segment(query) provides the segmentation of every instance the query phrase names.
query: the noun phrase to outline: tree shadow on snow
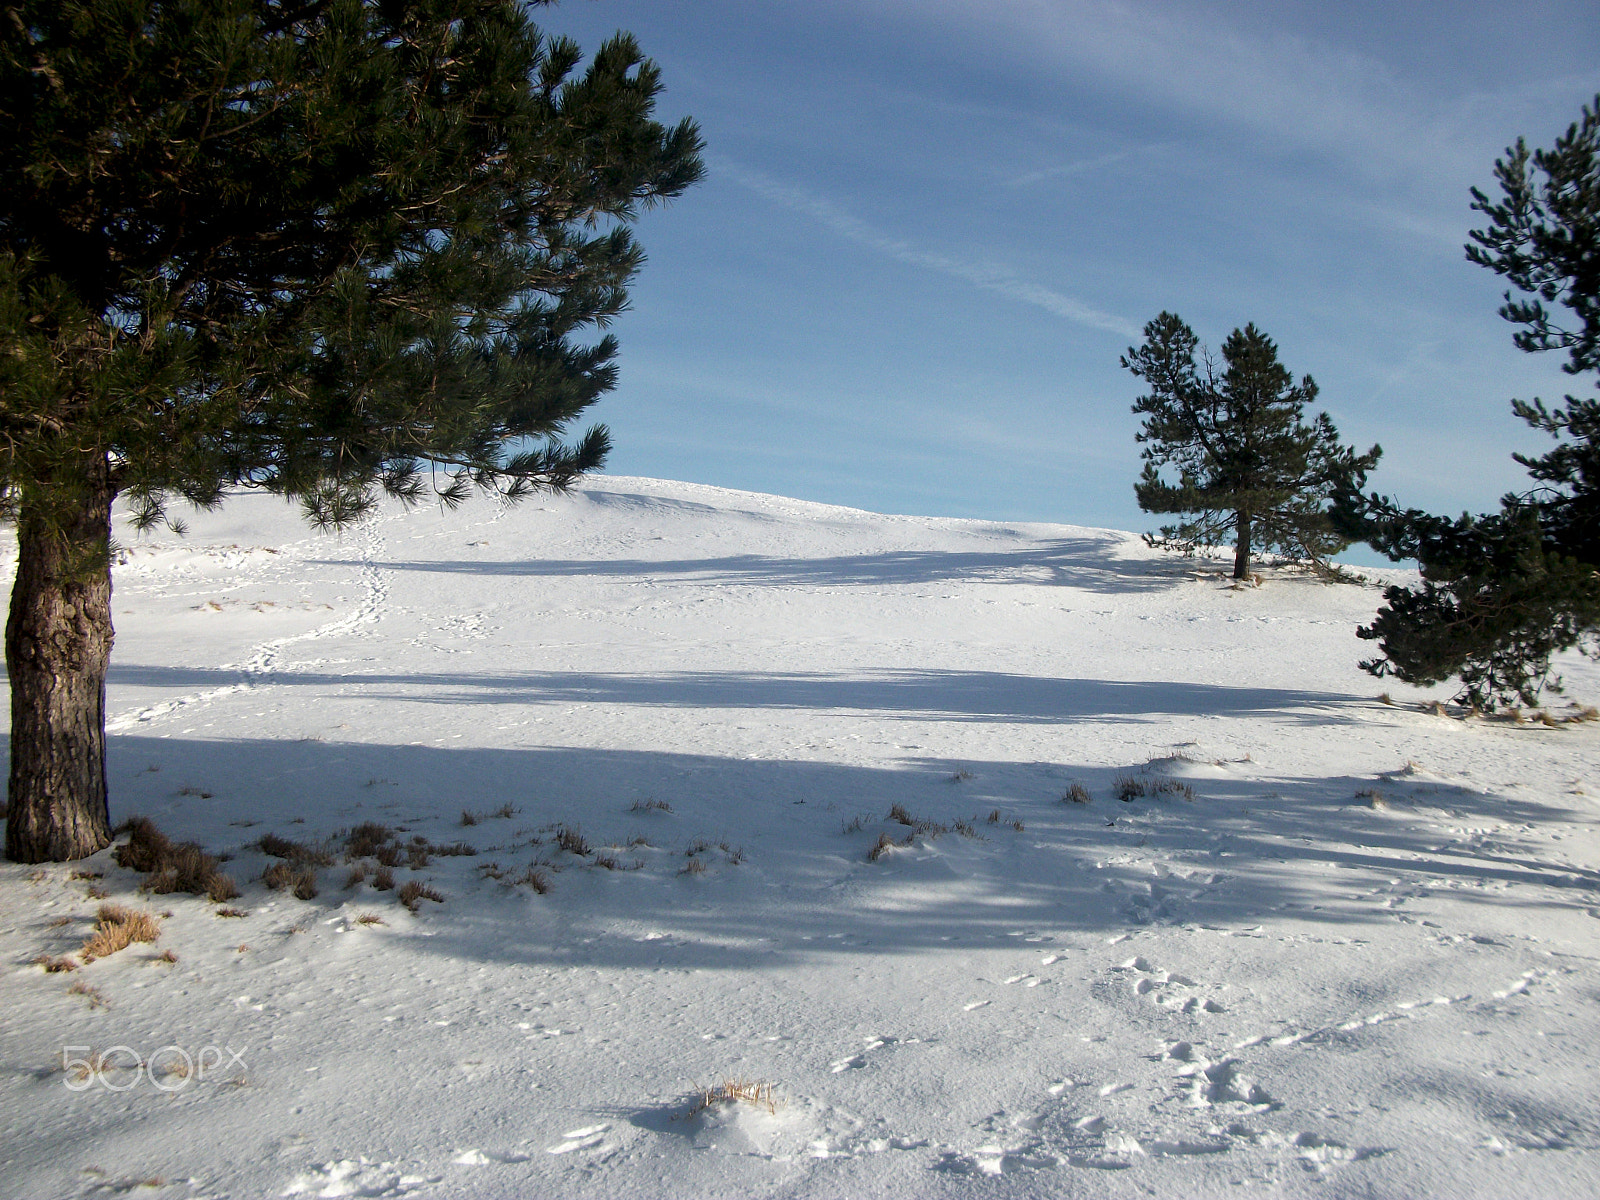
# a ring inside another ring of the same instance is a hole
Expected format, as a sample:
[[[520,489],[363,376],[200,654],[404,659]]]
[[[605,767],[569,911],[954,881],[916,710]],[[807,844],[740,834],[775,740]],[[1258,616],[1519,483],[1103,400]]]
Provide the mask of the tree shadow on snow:
[[[892,767],[727,758],[647,751],[552,748],[496,749],[112,736],[113,818],[148,814],[170,835],[233,851],[270,832],[299,839],[324,837],[367,820],[394,824],[439,843],[465,838],[513,874],[535,861],[547,863],[548,896],[454,875],[447,904],[426,910],[425,951],[484,961],[675,969],[750,968],[834,955],[878,956],[1122,933],[1163,926],[1243,928],[1287,917],[1357,936],[1361,927],[1407,919],[1405,905],[1425,910],[1431,893],[1531,921],[1556,909],[1583,909],[1600,901],[1600,872],[1542,858],[1513,832],[1451,838],[1440,831],[1490,821],[1510,826],[1591,821],[1576,810],[1395,775],[1384,779],[1217,777],[1188,779],[1194,799],[1169,791],[1123,803],[1111,796],[1116,770],[1059,764],[964,761],[965,779],[943,760],[908,759]],[[578,826],[596,847],[649,838],[641,871],[612,871],[552,850],[549,832],[560,823]],[[867,853],[881,831],[900,839],[910,830],[885,818],[893,804],[932,823],[970,820],[978,837],[924,836],[872,863]],[[462,808],[486,812],[510,802],[517,817],[460,828]],[[694,841],[708,841],[701,877],[679,873]],[[330,883],[311,911],[356,898]],[[1089,805],[1060,800],[1073,780],[1090,788]],[[1391,799],[1379,810],[1356,793],[1375,787]],[[634,810],[646,798],[670,805],[671,812]],[[259,902],[267,894],[250,881],[243,902]],[[714,847],[743,848],[742,863]],[[362,905],[392,902],[362,891]],[[1143,778],[1170,778],[1157,763]]]
[[[1120,535],[1041,540],[1011,551],[897,550],[872,554],[790,558],[751,554],[677,559],[544,559],[465,561],[460,559],[375,561],[319,560],[317,565],[514,578],[532,577],[633,578],[659,585],[675,582],[783,587],[854,587],[875,588],[973,582],[1068,586],[1101,594],[1131,593],[1166,588],[1193,576],[1196,563],[1181,559],[1111,558],[1124,543]]]
[[[908,669],[867,671],[854,675],[813,672],[671,672],[640,675],[590,672],[445,672],[422,674],[279,672],[271,675],[272,686],[314,685],[359,688],[364,698],[399,704],[614,704],[672,708],[866,711],[911,720],[978,721],[1031,724],[1126,723],[1194,715],[1259,716],[1308,725],[1348,724],[1350,696],[1345,693],[1160,681],[1133,681],[1033,676],[1006,672]],[[249,677],[237,671],[114,663],[109,676],[110,685],[171,688],[186,691],[247,682]]]

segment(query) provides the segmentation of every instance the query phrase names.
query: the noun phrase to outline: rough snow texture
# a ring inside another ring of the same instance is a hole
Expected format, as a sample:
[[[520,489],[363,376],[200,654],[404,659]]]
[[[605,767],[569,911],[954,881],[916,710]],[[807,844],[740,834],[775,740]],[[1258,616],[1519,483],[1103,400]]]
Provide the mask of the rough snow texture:
[[[1600,726],[1464,721],[1378,700],[1352,629],[1377,607],[1377,591],[1278,574],[1248,589],[1112,531],[878,515],[686,484],[602,476],[566,498],[381,514],[340,539],[312,534],[277,500],[248,495],[194,521],[187,538],[122,536],[110,696],[112,819],[147,814],[169,835],[230,855],[242,918],[194,896],[146,896],[109,857],[40,869],[0,864],[0,1195],[303,1196],[1208,1196],[1571,1196],[1600,1194],[1600,841]],[[367,820],[479,851],[394,870],[443,894],[410,912],[336,862],[308,902],[263,887],[263,833],[313,844]],[[161,938],[70,972],[46,973],[33,959],[74,952],[93,922],[91,890],[167,917]],[[731,1079],[774,1084],[777,1105],[697,1104],[695,1089]],[[1566,670],[1574,698],[1600,700],[1600,675],[1579,659]],[[97,1074],[62,1070],[62,1061],[119,1048]],[[556,826],[580,828],[588,856],[558,848]],[[538,862],[549,894],[512,883]],[[1124,778],[1147,794],[1119,802]]]

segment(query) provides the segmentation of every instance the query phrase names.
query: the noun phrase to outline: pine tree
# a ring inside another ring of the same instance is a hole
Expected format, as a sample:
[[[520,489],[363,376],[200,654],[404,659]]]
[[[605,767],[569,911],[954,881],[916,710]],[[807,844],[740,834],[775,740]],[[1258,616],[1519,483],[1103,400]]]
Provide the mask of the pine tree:
[[[1540,400],[1512,400],[1513,412],[1560,443],[1541,457],[1513,455],[1538,483],[1526,493],[1505,496],[1498,512],[1452,520],[1398,507],[1389,498],[1349,488],[1335,501],[1334,516],[1341,529],[1398,560],[1417,559],[1423,576],[1421,588],[1391,586],[1373,623],[1357,635],[1378,642],[1381,656],[1361,663],[1369,672],[1424,686],[1459,677],[1461,701],[1489,709],[1507,703],[1535,704],[1544,688],[1560,691],[1550,669],[1553,654],[1573,647],[1600,653],[1600,399],[1568,395],[1553,409]],[[1467,258],[1502,275],[1522,294],[1505,293],[1500,315],[1519,327],[1513,343],[1526,352],[1566,351],[1565,374],[1600,374],[1600,101],[1599,97],[1551,148],[1530,153],[1522,138],[1494,165],[1502,196],[1497,202],[1474,188],[1472,208],[1488,218],[1486,228],[1471,231]],[[1546,307],[1554,303],[1567,310],[1566,318]]]
[[[1276,345],[1252,324],[1234,331],[1222,346],[1222,364],[1215,363],[1189,327],[1175,314],[1164,312],[1145,326],[1145,345],[1130,349],[1120,363],[1151,388],[1132,408],[1146,419],[1137,439],[1143,445],[1144,470],[1134,490],[1142,511],[1193,515],[1146,538],[1152,544],[1191,553],[1198,547],[1220,545],[1231,535],[1235,543],[1234,579],[1248,578],[1253,555],[1271,552],[1320,566],[1349,543],[1332,529],[1324,509],[1338,481],[1370,470],[1382,452],[1376,445],[1364,456],[1340,445],[1337,431],[1325,412],[1307,424],[1303,414],[1318,392],[1309,374],[1297,384],[1279,361]],[[1160,468],[1170,466],[1178,472],[1175,484],[1162,478]]]
[[[313,523],[338,526],[359,517],[377,493],[458,502],[478,487],[512,497],[565,486],[603,460],[609,441],[603,425],[563,442],[571,423],[616,383],[614,339],[579,340],[625,308],[628,283],[643,261],[629,227],[642,210],[677,195],[701,176],[698,133],[690,121],[668,129],[651,119],[661,79],[628,34],[608,39],[585,68],[576,43],[542,35],[519,0],[14,0],[0,21],[0,259],[0,503],[17,527],[19,558],[6,635],[12,716],[6,855],[20,862],[88,855],[108,843],[103,696],[110,648],[110,508],[124,494],[142,525],[162,521],[171,498],[209,507],[240,486],[299,498]]]

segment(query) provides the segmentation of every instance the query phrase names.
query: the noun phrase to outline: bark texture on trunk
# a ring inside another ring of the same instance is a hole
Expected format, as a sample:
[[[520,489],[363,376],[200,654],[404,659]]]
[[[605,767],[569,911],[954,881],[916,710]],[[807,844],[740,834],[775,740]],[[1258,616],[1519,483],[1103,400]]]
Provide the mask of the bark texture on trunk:
[[[6,828],[6,856],[17,862],[62,861],[84,857],[105,847],[111,840],[105,773],[105,684],[113,638],[109,550],[110,508],[114,493],[103,458],[66,502],[55,489],[47,504],[31,501],[25,491],[17,525],[18,565],[4,641],[11,694],[10,766]]]
[[[1252,520],[1250,514],[1242,511],[1237,514],[1236,528],[1237,536],[1235,561],[1233,575],[1234,580],[1242,580],[1248,578],[1252,549]]]

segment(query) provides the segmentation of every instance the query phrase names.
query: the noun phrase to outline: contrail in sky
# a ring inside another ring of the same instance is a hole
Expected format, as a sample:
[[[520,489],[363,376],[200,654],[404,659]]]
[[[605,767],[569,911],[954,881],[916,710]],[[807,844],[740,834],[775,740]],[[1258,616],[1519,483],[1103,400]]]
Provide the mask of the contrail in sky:
[[[1138,328],[1122,318],[1096,310],[1065,294],[1021,278],[1012,269],[996,264],[965,261],[925,250],[886,235],[827,200],[716,156],[708,161],[713,170],[745,188],[787,208],[811,216],[836,233],[897,260],[953,277],[1019,302],[1039,307],[1067,320],[1134,340],[1141,336]]]

